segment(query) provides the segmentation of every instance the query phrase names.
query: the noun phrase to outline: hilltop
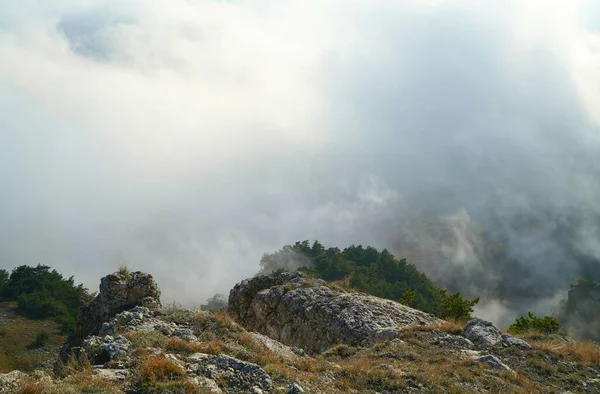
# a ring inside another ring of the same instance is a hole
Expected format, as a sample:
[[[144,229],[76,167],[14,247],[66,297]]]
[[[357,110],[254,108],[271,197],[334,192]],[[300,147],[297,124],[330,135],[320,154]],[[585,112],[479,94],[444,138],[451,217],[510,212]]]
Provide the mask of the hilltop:
[[[117,272],[102,278],[99,295],[79,312],[77,329],[65,343],[52,371],[42,370],[27,374],[16,371],[0,376],[0,392],[5,393],[296,393],[458,393],[481,392],[550,393],[600,392],[600,351],[596,344],[579,342],[557,335],[529,334],[521,338],[504,333],[488,322],[474,318],[465,325],[449,322],[397,302],[333,286],[302,273],[279,272],[250,278],[237,284],[229,294],[228,311],[214,312],[163,307],[160,302],[160,289],[151,276],[142,272]]]

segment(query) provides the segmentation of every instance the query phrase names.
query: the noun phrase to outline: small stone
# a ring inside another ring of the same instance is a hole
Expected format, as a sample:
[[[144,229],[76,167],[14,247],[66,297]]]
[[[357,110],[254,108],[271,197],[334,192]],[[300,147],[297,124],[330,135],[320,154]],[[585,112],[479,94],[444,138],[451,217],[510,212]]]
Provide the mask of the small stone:
[[[288,393],[289,394],[293,394],[304,393],[304,391],[302,387],[296,383],[292,383],[289,388]]]
[[[512,369],[505,364],[499,359],[496,356],[492,355],[484,355],[476,358],[476,362],[477,361],[488,364],[491,367],[495,369],[503,369],[508,371],[512,371]]]

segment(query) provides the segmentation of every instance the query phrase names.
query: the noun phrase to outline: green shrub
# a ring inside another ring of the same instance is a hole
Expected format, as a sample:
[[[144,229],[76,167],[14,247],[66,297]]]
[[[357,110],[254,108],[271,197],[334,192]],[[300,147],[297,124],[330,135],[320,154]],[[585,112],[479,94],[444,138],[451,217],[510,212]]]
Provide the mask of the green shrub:
[[[441,290],[440,293],[442,298],[440,306],[441,310],[439,316],[444,319],[460,321],[462,322],[470,320],[472,318],[471,313],[473,312],[473,308],[479,301],[479,297],[474,298],[473,300],[463,299],[459,292],[449,295],[446,294],[446,290]]]
[[[36,337],[34,344],[35,346],[40,347],[45,346],[49,340],[50,339],[50,335],[48,332],[42,331],[37,334]]]
[[[528,317],[519,316],[516,320],[514,324],[510,325],[508,331],[512,334],[520,334],[533,331],[547,334],[558,333],[560,322],[555,318],[550,316],[546,316],[542,318],[535,316],[532,312],[528,312]]]

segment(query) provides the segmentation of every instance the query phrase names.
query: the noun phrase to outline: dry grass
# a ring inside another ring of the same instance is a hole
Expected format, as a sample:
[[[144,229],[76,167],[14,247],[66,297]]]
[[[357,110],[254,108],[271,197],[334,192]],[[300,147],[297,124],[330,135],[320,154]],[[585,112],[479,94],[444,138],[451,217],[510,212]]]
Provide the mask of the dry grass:
[[[146,356],[141,362],[139,369],[140,377],[145,381],[167,381],[180,378],[185,375],[185,370],[178,364],[161,353],[160,355]]]
[[[442,323],[436,324],[416,325],[412,325],[408,327],[410,330],[417,331],[432,331],[437,330],[446,332],[451,334],[458,335],[462,334],[464,326],[463,322],[455,321],[443,321]]]
[[[67,336],[62,334],[60,325],[49,319],[31,319],[18,313],[16,302],[8,301],[0,302],[0,313],[10,320],[1,324],[3,333],[0,337],[0,373],[9,372],[16,369],[26,372],[31,371],[39,367],[40,363],[51,359],[53,355],[57,353]],[[51,334],[46,345],[48,352],[41,352],[29,346],[36,341],[36,334],[41,331],[45,331]]]
[[[124,392],[116,382],[108,381],[96,376],[92,375],[90,371],[86,370],[84,371],[76,372],[69,376],[63,380],[55,381],[48,379],[43,379],[37,382],[31,377],[22,382],[15,392],[15,394],[78,394],[82,393],[95,394],[116,394]]]
[[[121,263],[119,267],[117,272],[126,278],[127,278],[131,275],[131,271],[125,263]]]
[[[171,392],[176,393],[195,394],[199,392],[199,387],[191,381],[183,367],[175,361],[162,354],[143,357],[137,369],[137,380],[136,384],[141,391],[149,394]]]
[[[562,356],[575,359],[587,363],[600,364],[600,345],[594,342],[588,341],[580,341],[573,343],[557,341],[535,341],[530,344],[535,348],[541,350],[549,351]]]
[[[125,337],[132,343],[135,348],[139,348],[156,347],[161,348],[165,346],[167,339],[161,332],[157,331],[151,331],[142,330],[138,331],[131,331],[124,334]]]
[[[380,363],[375,362],[364,354],[363,356],[346,360],[339,364],[341,368],[336,374],[336,385],[338,389],[346,392],[350,390],[358,390],[362,392],[374,390],[379,391],[399,391],[406,386],[404,375],[401,371],[393,368],[382,368]]]
[[[31,382],[21,385],[23,386],[17,389],[17,394],[43,394],[49,388],[44,383],[38,382]]]
[[[173,337],[166,340],[165,349],[172,352],[182,353],[186,354],[190,354],[199,352],[203,352],[208,346],[208,344],[205,346],[199,343],[195,342],[189,342],[180,338]]]
[[[230,314],[226,312],[202,312],[197,314],[194,322],[195,332],[198,338],[204,341],[208,341],[218,339],[234,339],[237,333],[244,331],[242,327],[237,324]]]

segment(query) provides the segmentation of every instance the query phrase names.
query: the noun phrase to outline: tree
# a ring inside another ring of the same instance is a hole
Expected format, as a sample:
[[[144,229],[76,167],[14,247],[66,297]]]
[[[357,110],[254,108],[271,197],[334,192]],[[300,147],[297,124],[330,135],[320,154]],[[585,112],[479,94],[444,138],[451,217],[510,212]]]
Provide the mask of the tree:
[[[473,308],[479,301],[479,297],[474,298],[473,300],[463,299],[459,292],[450,295],[446,294],[446,290],[439,290],[442,297],[440,308],[440,317],[444,319],[450,319],[463,322],[472,319],[471,313],[473,312]]]
[[[207,300],[207,304],[203,305],[203,309],[205,309],[211,311],[221,311],[227,309],[228,305],[228,301],[224,294],[220,294],[222,293],[217,293],[212,297],[208,299]]]

